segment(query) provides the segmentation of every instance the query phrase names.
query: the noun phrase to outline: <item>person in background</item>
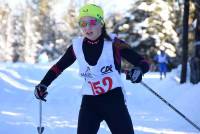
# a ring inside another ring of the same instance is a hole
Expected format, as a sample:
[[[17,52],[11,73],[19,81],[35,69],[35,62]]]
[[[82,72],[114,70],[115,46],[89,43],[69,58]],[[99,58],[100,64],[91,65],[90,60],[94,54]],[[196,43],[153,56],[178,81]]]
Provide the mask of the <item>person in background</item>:
[[[168,62],[168,57],[164,50],[161,50],[160,54],[155,57],[155,59],[158,64],[158,66],[160,74],[160,78],[162,81],[163,76],[162,78],[163,74],[166,79],[167,66]]]
[[[131,82],[135,83],[139,83],[142,79],[142,75],[146,73],[149,69],[149,65],[142,56],[133,51],[127,43],[114,36],[107,34],[105,25],[103,12],[102,8],[96,5],[92,4],[88,4],[83,6],[80,10],[79,15],[79,26],[83,34],[83,37],[75,37],[72,41],[72,45],[67,49],[65,53],[57,63],[51,67],[47,73],[41,81],[35,88],[35,93],[36,98],[41,100],[46,101],[45,97],[48,95],[47,88],[51,83],[54,80],[67,68],[71,65],[77,60],[79,65],[79,71],[80,76],[84,79],[82,90],[82,101],[79,113],[78,123],[77,134],[97,134],[101,122],[104,120],[107,124],[112,134],[134,134],[133,125],[125,101],[123,84],[120,76],[121,70],[121,58],[124,58],[135,66],[127,74]]]

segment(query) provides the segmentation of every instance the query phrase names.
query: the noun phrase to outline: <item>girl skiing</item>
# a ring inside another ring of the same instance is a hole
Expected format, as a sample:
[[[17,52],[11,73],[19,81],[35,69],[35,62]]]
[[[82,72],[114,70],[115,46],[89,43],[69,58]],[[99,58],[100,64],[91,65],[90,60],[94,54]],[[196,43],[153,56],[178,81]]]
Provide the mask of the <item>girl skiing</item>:
[[[127,78],[128,78],[134,83],[139,83],[142,79],[142,75],[148,71],[149,67],[148,63],[144,59],[144,58],[131,49],[128,44],[118,38],[109,36],[106,31],[102,8],[96,5],[92,4],[87,4],[80,9],[79,18],[79,25],[83,33],[83,37],[77,37],[72,40],[72,44],[67,50],[60,60],[54,65],[50,69],[40,83],[35,88],[35,94],[36,98],[44,101],[48,93],[47,88],[51,83],[55,79],[60,75],[62,71],[69,67],[71,65],[77,60],[79,65],[80,76],[84,78],[85,82],[84,80],[82,91],[83,96],[81,106],[79,113],[78,123],[77,134],[96,134],[100,126],[100,123],[104,120],[107,124],[112,134],[134,134],[132,122],[126,106],[124,97],[123,86],[120,76],[121,68],[121,57],[125,58],[125,59],[135,66],[130,72]]]

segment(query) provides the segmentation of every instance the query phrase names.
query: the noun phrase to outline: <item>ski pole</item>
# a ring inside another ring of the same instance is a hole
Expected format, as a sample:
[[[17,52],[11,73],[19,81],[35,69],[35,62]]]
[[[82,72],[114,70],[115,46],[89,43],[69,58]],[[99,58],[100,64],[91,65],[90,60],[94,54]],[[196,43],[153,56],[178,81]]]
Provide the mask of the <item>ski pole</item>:
[[[162,101],[166,104],[177,113],[182,117],[194,127],[200,132],[200,127],[199,127],[188,118],[178,110],[172,105],[157,93],[151,88],[146,84],[143,82],[141,82],[142,85],[152,93],[155,95]]]
[[[38,134],[42,134],[44,130],[44,127],[42,127],[42,100],[39,100],[39,126],[37,128]]]

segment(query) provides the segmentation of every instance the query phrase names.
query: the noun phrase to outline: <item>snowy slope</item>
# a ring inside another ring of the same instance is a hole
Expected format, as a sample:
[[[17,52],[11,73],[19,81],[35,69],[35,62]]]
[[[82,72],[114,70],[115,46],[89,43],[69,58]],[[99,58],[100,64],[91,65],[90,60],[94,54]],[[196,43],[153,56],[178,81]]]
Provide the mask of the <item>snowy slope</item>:
[[[51,66],[51,64],[47,65],[36,65],[19,63],[15,64],[5,63],[0,63],[0,134],[36,134],[37,132],[36,128],[38,125],[38,100],[35,99],[33,93],[34,87],[42,78]],[[135,133],[138,134],[146,134],[150,133],[155,134],[197,134],[198,132],[194,127],[187,122],[180,116],[140,84],[133,84],[125,80],[125,76],[122,74],[127,96],[127,104],[134,125]],[[49,94],[47,98],[47,102],[43,104],[43,123],[45,127],[44,134],[76,134],[78,113],[81,100],[80,90],[82,81],[78,75],[77,64],[74,64],[73,66],[67,69],[53,82],[49,88]],[[181,85],[175,81],[176,70],[167,75],[167,78],[161,81],[159,78],[158,73],[149,73],[145,75],[144,82],[147,84],[196,124],[200,127],[200,109],[199,105],[200,99],[200,84],[194,85],[188,83]],[[109,130],[106,124],[103,122],[99,131],[98,134],[110,134]]]

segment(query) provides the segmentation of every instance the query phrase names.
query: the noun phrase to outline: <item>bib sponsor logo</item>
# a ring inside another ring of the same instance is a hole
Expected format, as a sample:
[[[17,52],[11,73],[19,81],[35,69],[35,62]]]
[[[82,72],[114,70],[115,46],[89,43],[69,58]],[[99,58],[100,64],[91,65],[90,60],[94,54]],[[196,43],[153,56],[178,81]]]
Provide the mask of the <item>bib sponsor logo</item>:
[[[105,66],[101,68],[101,73],[103,74],[107,74],[113,72],[112,67],[112,65],[108,65],[110,66]]]
[[[81,11],[85,12],[88,12],[88,9],[84,9]]]
[[[86,71],[83,73],[81,73],[81,76],[85,78],[94,78],[94,76],[91,72],[89,67],[87,67]]]

